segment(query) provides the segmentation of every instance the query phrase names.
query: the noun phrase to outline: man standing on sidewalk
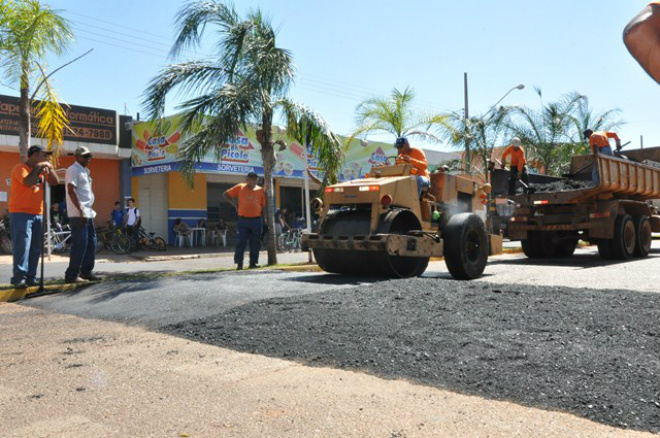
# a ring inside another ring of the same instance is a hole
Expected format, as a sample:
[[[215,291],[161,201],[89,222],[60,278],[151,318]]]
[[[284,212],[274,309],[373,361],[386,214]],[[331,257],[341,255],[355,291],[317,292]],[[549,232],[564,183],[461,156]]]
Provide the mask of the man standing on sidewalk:
[[[65,179],[67,208],[72,242],[69,266],[65,273],[65,283],[83,283],[89,281],[96,281],[100,279],[92,273],[95,263],[95,257],[97,240],[94,224],[96,213],[93,209],[94,197],[92,189],[92,180],[88,167],[92,157],[90,150],[85,146],[75,149],[75,163],[67,169]]]
[[[28,148],[28,157],[26,163],[15,165],[11,173],[11,179],[9,203],[9,212],[13,259],[13,275],[10,281],[16,288],[25,288],[36,284],[36,275],[41,249],[43,226],[43,203],[44,177],[50,185],[59,185],[59,180],[52,165],[48,160],[49,151],[40,146],[36,145]]]
[[[257,185],[258,175],[254,172],[250,172],[247,176],[246,183],[239,183],[224,193],[224,198],[237,209],[238,215],[237,228],[238,236],[238,240],[234,256],[234,260],[237,266],[237,270],[243,269],[243,260],[246,245],[249,239],[250,251],[250,261],[249,268],[258,268],[258,259],[261,246],[261,237],[266,205],[265,193],[262,187]]]

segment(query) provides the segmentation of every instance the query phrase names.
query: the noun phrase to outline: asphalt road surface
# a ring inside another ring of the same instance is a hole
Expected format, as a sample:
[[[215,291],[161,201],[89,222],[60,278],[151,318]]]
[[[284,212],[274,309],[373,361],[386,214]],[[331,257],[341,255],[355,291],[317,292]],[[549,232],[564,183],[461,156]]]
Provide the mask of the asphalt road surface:
[[[425,278],[393,281],[347,278],[328,274],[254,271],[207,274],[160,279],[98,284],[79,291],[29,300],[26,304],[65,313],[142,325],[193,340],[309,364],[361,371],[388,378],[402,378],[432,386],[530,406],[561,410],[610,425],[660,433],[660,297],[657,293],[660,285],[660,257],[656,240],[651,258],[624,263],[602,263],[591,248],[582,250],[571,260],[552,260],[539,264],[530,264],[520,256],[505,256],[492,259],[482,280],[470,282],[452,281],[441,263],[433,263]]]

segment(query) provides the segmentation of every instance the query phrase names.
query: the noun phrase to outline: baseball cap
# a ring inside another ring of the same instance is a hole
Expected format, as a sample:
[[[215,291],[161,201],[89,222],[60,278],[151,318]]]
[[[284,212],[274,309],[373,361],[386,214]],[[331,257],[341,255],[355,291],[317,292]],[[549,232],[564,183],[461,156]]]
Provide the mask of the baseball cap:
[[[400,137],[396,139],[395,144],[396,147],[399,148],[403,147],[406,144],[408,144],[408,141],[406,137]]]
[[[258,178],[258,174],[256,172],[252,171],[247,174],[248,179],[249,178]]]
[[[34,146],[30,146],[27,153],[28,157],[31,156],[36,153],[43,152],[49,155],[53,153],[52,151],[49,151],[45,148],[39,145],[32,145]]]
[[[87,155],[92,156],[92,154],[88,147],[82,146],[80,146],[75,150],[74,155],[79,156],[85,156]]]

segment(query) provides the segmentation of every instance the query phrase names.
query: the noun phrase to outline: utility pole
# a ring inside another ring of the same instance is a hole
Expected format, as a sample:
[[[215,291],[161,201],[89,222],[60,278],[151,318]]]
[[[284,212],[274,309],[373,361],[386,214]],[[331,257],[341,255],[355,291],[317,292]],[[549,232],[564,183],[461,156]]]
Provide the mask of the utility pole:
[[[464,142],[465,144],[465,160],[466,164],[465,169],[466,173],[470,173],[470,141],[469,118],[468,95],[468,79],[467,72],[464,72],[464,121],[466,134]]]

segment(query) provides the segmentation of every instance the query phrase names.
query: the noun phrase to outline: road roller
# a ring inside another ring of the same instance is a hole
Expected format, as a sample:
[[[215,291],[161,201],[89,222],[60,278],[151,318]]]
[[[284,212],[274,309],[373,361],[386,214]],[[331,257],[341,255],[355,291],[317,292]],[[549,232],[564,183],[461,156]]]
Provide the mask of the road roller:
[[[326,272],[346,275],[403,278],[419,276],[425,272],[431,257],[443,257],[451,275],[458,279],[473,279],[482,276],[489,255],[502,251],[502,235],[489,235],[484,222],[490,185],[477,176],[464,174],[454,175],[442,169],[431,174],[431,187],[419,196],[416,177],[412,165],[406,163],[374,167],[365,177],[331,185],[325,188],[322,198],[316,198],[310,203],[320,218],[313,232],[302,234],[302,250],[312,250],[318,265]]]

